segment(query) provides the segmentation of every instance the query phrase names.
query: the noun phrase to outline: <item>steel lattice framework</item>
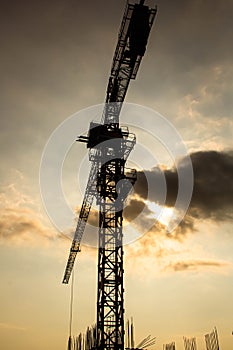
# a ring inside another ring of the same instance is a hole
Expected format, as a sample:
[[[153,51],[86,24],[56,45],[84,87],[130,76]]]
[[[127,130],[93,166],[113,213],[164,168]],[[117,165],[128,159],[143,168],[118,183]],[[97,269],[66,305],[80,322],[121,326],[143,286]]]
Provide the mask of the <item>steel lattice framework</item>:
[[[89,150],[89,158],[92,163],[90,174],[70,252],[64,276],[63,283],[68,283],[73,267],[76,256],[80,249],[81,240],[94,197],[99,205],[99,239],[98,258],[97,315],[96,348],[100,350],[124,350],[124,304],[123,271],[123,235],[122,231],[123,219],[123,204],[132,185],[136,180],[136,170],[126,170],[125,163],[136,142],[135,134],[130,134],[127,128],[120,127],[119,122],[120,111],[131,79],[135,79],[142,58],[145,52],[148,38],[157,10],[144,5],[144,1],[141,0],[139,4],[127,4],[120,29],[107,90],[105,107],[103,112],[101,124],[91,123],[88,136],[80,136],[78,141],[87,143]]]

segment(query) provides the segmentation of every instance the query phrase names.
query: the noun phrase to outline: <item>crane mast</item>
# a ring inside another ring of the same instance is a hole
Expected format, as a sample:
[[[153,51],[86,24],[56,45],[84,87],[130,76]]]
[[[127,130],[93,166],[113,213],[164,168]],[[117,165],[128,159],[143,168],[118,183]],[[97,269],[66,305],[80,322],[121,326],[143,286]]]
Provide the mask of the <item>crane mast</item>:
[[[143,0],[138,4],[127,4],[121,25],[107,89],[105,105],[100,124],[91,122],[88,136],[79,136],[78,141],[87,143],[89,150],[89,158],[92,163],[91,170],[84,197],[64,276],[63,283],[68,283],[77,253],[80,251],[80,244],[94,197],[99,205],[98,259],[97,300],[97,327],[95,348],[99,350],[124,350],[124,315],[123,258],[123,234],[122,230],[123,220],[123,210],[124,202],[131,187],[136,180],[136,171],[132,169],[126,171],[125,163],[136,142],[136,137],[125,128],[120,126],[119,121],[120,112],[126,95],[130,80],[136,78],[139,66],[146,49],[147,40],[157,11],[157,7],[151,8],[145,6]]]

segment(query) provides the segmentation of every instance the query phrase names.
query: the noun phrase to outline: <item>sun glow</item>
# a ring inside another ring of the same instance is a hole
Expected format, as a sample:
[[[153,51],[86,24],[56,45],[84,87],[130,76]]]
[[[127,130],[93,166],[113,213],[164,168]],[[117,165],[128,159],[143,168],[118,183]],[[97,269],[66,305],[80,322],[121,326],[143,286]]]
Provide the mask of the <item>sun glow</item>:
[[[175,219],[175,213],[173,208],[169,208],[164,206],[161,206],[153,202],[147,200],[146,202],[145,202],[148,207],[152,213],[148,216],[151,218],[154,218],[167,227],[171,221]]]

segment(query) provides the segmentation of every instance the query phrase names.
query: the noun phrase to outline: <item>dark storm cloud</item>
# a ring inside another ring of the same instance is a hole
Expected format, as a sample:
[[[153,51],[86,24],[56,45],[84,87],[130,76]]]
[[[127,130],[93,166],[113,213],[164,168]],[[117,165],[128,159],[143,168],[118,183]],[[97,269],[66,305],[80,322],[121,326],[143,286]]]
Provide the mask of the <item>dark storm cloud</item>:
[[[192,197],[189,208],[186,215],[180,224],[174,231],[172,237],[179,239],[184,235],[190,232],[195,232],[197,220],[204,219],[210,219],[216,221],[224,221],[233,219],[233,184],[232,180],[233,168],[233,152],[202,151],[193,153],[190,155],[193,167],[194,177],[194,185]],[[129,200],[124,209],[124,218],[129,222],[134,224],[137,217],[137,227],[140,231],[146,227],[150,227],[149,231],[153,234],[167,235],[166,227],[155,219],[152,212],[146,205],[145,199],[169,207],[174,207],[177,198],[178,188],[178,176],[175,168],[161,170],[163,169],[155,166],[152,170],[138,171],[137,176],[137,180],[134,186],[134,194]],[[92,209],[88,222],[92,225],[98,227],[98,211]],[[163,194],[158,184],[161,183],[161,177],[165,177],[167,189],[166,203],[163,202]],[[179,161],[178,166],[184,169],[187,165],[187,158],[184,158]],[[148,193],[148,180],[152,185]]]
[[[130,202],[130,205],[127,205],[124,209],[124,216],[128,221],[132,221],[133,220],[144,210],[145,215],[147,215],[151,214],[151,211],[148,209],[143,200],[136,199],[132,199]]]
[[[175,169],[167,170],[163,170],[159,167],[155,167],[151,170],[139,171],[137,173],[137,180],[134,186],[135,192],[141,197],[148,200],[160,203],[161,205],[163,202],[163,189],[157,184],[162,183],[161,179],[165,176],[168,195],[166,199],[166,205],[170,206],[175,204],[177,194],[178,182],[178,177]],[[152,185],[152,189],[148,189],[148,183]]]
[[[210,151],[208,152],[201,152],[193,153],[191,156],[194,172],[194,190],[191,205],[191,211],[194,216],[212,218],[216,220],[223,220],[233,218],[232,212],[233,206],[233,183],[232,179],[233,171],[233,152],[225,153]]]
[[[194,183],[193,194],[187,216],[191,220],[189,224],[192,223],[192,218],[203,219],[212,219],[217,221],[233,219],[233,183],[232,179],[233,171],[233,152],[201,151],[203,152],[197,152],[190,155],[192,161],[194,174]],[[138,172],[138,180],[135,185],[135,193],[143,199],[147,199],[148,193],[147,177],[154,183],[153,192],[151,189],[148,200],[163,204],[160,200],[162,196],[160,190],[156,185],[159,181],[159,176],[165,176],[167,187],[167,191],[166,206],[173,206],[176,200],[178,189],[178,179],[176,169],[169,169],[162,171],[156,167],[149,171]],[[183,158],[179,163],[179,167],[186,167],[186,158]]]

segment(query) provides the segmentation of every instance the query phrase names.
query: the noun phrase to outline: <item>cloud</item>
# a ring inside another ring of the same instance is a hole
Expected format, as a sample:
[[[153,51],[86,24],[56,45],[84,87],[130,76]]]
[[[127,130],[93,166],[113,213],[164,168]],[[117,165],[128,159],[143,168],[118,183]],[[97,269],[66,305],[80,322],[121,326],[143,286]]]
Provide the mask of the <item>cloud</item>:
[[[233,83],[231,78],[233,73],[233,67],[228,65],[226,66],[218,65],[220,66],[216,66],[208,73],[213,75],[207,79],[209,80],[205,81],[199,90],[200,91],[196,91],[194,108],[200,115],[208,118],[215,119],[226,117],[230,120],[232,117],[233,103],[232,99]]]
[[[39,236],[48,240],[54,239],[55,237],[54,233],[51,232],[51,229],[45,227],[41,222],[36,216],[33,210],[26,208],[18,208],[14,207],[10,208],[2,208],[0,211],[0,240],[12,240],[16,241],[21,240],[27,240],[31,241],[35,239],[36,236],[39,237]]]
[[[17,190],[14,184],[12,184],[1,189],[0,196],[0,242],[2,243],[13,242],[17,244],[30,244],[47,243],[52,240],[62,238],[62,236],[54,229],[46,225],[41,214],[32,199],[28,195],[24,194]]]
[[[138,179],[134,187],[134,194],[129,198],[123,213],[125,226],[124,233],[126,240],[131,234],[130,229],[136,229],[138,236],[134,235],[132,240],[142,237],[126,248],[128,256],[135,258],[137,256],[149,256],[158,259],[164,259],[178,252],[173,248],[174,242],[183,244],[185,239],[188,234],[198,231],[197,226],[198,222],[205,220],[211,220],[215,222],[227,221],[232,220],[233,192],[232,184],[233,162],[233,152],[202,151],[193,153],[190,156],[192,161],[194,173],[194,189],[189,209],[181,223],[176,227],[174,231],[168,234],[167,229],[166,222],[158,221],[149,204],[154,203],[161,204],[162,196],[158,184],[160,176],[165,176],[167,187],[167,193],[166,204],[167,208],[172,208],[176,200],[178,189],[178,182],[177,173],[175,168],[154,167],[152,170],[138,171]],[[88,223],[96,227],[96,235],[98,230],[98,210],[92,209],[88,221]],[[91,233],[87,239],[95,245],[98,238]],[[153,189],[148,195],[147,178],[154,184]],[[179,166],[186,168],[187,158],[184,158],[179,161]],[[174,269],[181,269],[183,265],[180,262]],[[148,232],[144,232],[146,227],[148,227]],[[88,233],[87,229],[83,240]],[[191,269],[191,264],[189,264],[189,269]]]
[[[181,271],[186,272],[194,271],[195,272],[202,272],[227,273],[233,266],[231,262],[226,260],[221,260],[208,252],[198,243],[189,236],[190,240],[184,235],[183,228],[178,227],[172,234],[167,234],[166,227],[158,222],[154,226],[150,231],[143,235],[140,239],[125,247],[126,263],[127,269],[130,273],[137,274],[139,278],[146,278],[146,276],[159,276]]]
[[[142,211],[146,208],[148,215],[150,212],[150,211],[146,206],[145,202],[142,200],[137,198],[133,198],[132,200],[131,198],[130,205],[125,206],[123,213],[126,220],[130,221],[137,217]]]
[[[192,219],[210,219],[216,221],[232,220],[233,216],[232,212],[233,206],[233,184],[232,180],[233,168],[233,152],[201,151],[190,155],[192,161],[194,174],[194,184],[193,193],[189,209],[187,213],[187,221],[190,227]],[[146,170],[142,172],[138,172],[138,180],[135,185],[135,194],[143,200],[147,199],[163,205],[161,201],[162,195],[160,188],[155,184],[159,183],[161,176],[165,176],[167,187],[167,196],[165,205],[170,207],[174,206],[178,191],[178,180],[176,168],[161,170],[158,166],[150,170]],[[153,191],[148,194],[147,178],[154,183]],[[187,157],[180,160],[179,166],[185,169]]]
[[[25,328],[14,324],[6,323],[1,322],[0,325],[0,329],[9,330],[14,330],[24,331],[27,329]]]
[[[139,278],[146,278],[146,276],[159,276],[181,271],[186,272],[192,271],[197,272],[206,271],[204,272],[225,273],[233,267],[231,262],[218,259],[218,258],[210,254],[205,250],[201,249],[199,245],[193,241],[188,239],[177,239],[177,233],[170,235],[168,235],[165,228],[162,224],[158,223],[157,228],[150,231],[132,244],[126,246],[125,249],[127,271],[134,274],[136,273]]]
[[[180,224],[168,237],[182,240],[184,235],[196,231],[196,225],[201,220],[211,220],[215,222],[229,221],[233,219],[233,186],[232,182],[233,164],[233,152],[203,151],[190,154],[192,162],[194,174],[194,185],[193,192],[189,208],[184,218]],[[177,197],[178,189],[178,178],[176,169],[174,167],[169,169],[157,166],[149,170],[139,171],[137,175],[137,180],[134,186],[134,192],[123,211],[125,222],[135,227],[138,232],[145,232],[146,227],[149,234],[141,243],[144,249],[147,244],[152,244],[147,241],[152,239],[152,235],[167,236],[166,226],[166,222],[158,221],[155,214],[151,209],[149,202],[168,207],[173,208]],[[90,214],[88,223],[98,228],[98,210],[93,209]],[[167,188],[167,195],[165,203],[163,201],[163,195],[158,184],[161,180],[161,177],[165,177]],[[178,166],[184,169],[187,165],[187,156],[179,161]],[[152,189],[148,192],[148,180],[153,184]]]
[[[225,268],[230,266],[230,264],[226,262],[222,261],[214,260],[186,260],[184,261],[175,261],[170,263],[169,265],[165,266],[165,270],[171,270],[176,272],[179,271],[183,271],[190,270],[194,271],[207,268]]]
[[[172,239],[172,236],[167,235],[166,227],[164,225],[157,221],[148,232],[135,242],[131,245],[127,246],[126,250],[128,255],[132,257],[141,256],[152,256],[157,258],[161,258],[173,252],[173,248],[167,248],[164,243],[167,240]],[[137,228],[140,230],[140,227]],[[155,222],[155,220],[152,221]]]
[[[199,152],[191,154],[192,164],[193,162],[194,178],[194,188],[190,208],[191,215],[198,218],[209,218],[218,221],[233,219],[232,209],[233,207],[233,184],[232,180],[233,166],[233,152],[221,152],[210,151],[206,152]]]

